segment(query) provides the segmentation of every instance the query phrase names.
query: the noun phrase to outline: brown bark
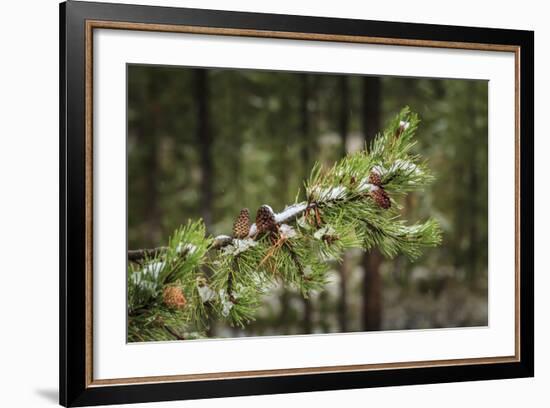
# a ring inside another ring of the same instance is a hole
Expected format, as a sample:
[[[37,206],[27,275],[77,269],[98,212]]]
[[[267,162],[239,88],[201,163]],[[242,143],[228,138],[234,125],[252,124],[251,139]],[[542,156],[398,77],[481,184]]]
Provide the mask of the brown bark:
[[[362,290],[363,299],[362,316],[362,326],[363,330],[377,330],[381,329],[382,317],[382,288],[380,272],[380,267],[382,260],[382,256],[378,250],[373,250],[364,255],[362,263],[364,271]],[[381,116],[381,83],[380,78],[372,77],[363,77],[362,102],[362,109],[363,131],[366,143],[369,145],[380,128]]]
[[[382,260],[382,256],[378,250],[372,250],[369,254],[365,254],[363,260],[363,264],[365,272],[363,280],[363,330],[367,331],[372,330],[380,330],[382,321],[382,288],[380,271],[379,271]]]
[[[343,256],[342,262],[339,269],[340,279],[340,298],[338,304],[338,319],[341,332],[348,332],[348,292],[347,288],[348,284],[348,280],[350,269],[350,261],[349,256],[346,252]]]

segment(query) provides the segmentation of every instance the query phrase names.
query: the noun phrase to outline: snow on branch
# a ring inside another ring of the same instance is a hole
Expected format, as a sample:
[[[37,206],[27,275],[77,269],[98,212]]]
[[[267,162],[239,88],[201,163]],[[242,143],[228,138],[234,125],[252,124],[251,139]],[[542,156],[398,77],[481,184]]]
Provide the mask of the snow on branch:
[[[306,211],[306,209],[315,207],[315,203],[300,202],[286,207],[282,212],[274,214],[276,223],[280,225],[294,221]],[[139,262],[147,258],[151,258],[160,255],[168,250],[168,247],[162,247],[132,250],[128,250],[128,260],[134,262]],[[217,235],[214,239],[209,249],[212,250],[218,250],[232,243],[234,239],[228,235]],[[248,237],[253,238],[257,233],[257,228],[255,223],[251,225]],[[181,255],[186,255],[183,251]]]

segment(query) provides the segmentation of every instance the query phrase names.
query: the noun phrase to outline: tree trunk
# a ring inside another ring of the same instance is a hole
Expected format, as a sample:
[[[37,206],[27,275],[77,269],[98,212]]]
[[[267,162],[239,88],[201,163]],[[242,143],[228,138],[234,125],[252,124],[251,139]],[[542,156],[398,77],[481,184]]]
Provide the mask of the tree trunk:
[[[362,315],[362,326],[365,331],[381,329],[382,311],[382,289],[380,271],[380,267],[382,260],[382,256],[378,250],[373,250],[363,256],[363,265],[364,273],[362,289],[363,300]],[[381,116],[381,82],[379,78],[373,77],[363,77],[362,102],[362,111],[363,133],[368,146],[380,128]]]
[[[340,329],[341,332],[348,332],[348,298],[347,283],[349,274],[350,262],[347,252],[343,257],[339,270],[340,278],[340,296],[338,304],[338,317]],[[349,101],[348,80],[346,76],[341,76],[339,80],[340,108],[339,116],[339,131],[342,147],[342,158],[346,155],[347,151],[346,147],[349,128]]]
[[[154,246],[158,245],[161,238],[159,202],[160,198],[158,189],[159,171],[159,160],[158,156],[159,144],[159,140],[158,129],[160,125],[160,116],[162,110],[158,99],[159,83],[160,79],[158,75],[153,75],[149,80],[147,89],[148,107],[148,111],[145,116],[144,123],[140,129],[143,133],[140,135],[147,147],[145,151],[144,168],[147,169],[145,173],[145,189],[144,193],[145,205],[144,207],[145,211],[144,217],[147,225],[146,236],[149,245]]]
[[[300,115],[301,119],[300,124],[300,130],[302,139],[301,146],[301,155],[304,171],[304,177],[307,178],[309,169],[310,160],[310,128],[309,111],[308,107],[310,95],[309,94],[309,78],[307,74],[301,74],[301,81],[300,104]],[[307,334],[312,333],[312,308],[311,299],[302,297],[304,309],[303,322],[303,331]]]
[[[200,197],[200,209],[207,231],[212,224],[212,215],[213,189],[212,185],[213,179],[212,153],[211,155],[212,143],[212,136],[210,128],[209,93],[208,72],[203,69],[194,69],[195,89],[195,99],[197,104],[196,119],[196,136],[198,144],[201,174]],[[214,337],[216,332],[216,322],[212,317],[209,322],[209,326],[207,331],[208,337]]]
[[[196,135],[199,148],[199,152],[201,172],[200,203],[201,213],[207,229],[211,226],[212,222],[213,181],[212,146],[212,136],[210,127],[209,94],[208,72],[203,69],[195,69],[195,98],[197,102],[197,130]]]

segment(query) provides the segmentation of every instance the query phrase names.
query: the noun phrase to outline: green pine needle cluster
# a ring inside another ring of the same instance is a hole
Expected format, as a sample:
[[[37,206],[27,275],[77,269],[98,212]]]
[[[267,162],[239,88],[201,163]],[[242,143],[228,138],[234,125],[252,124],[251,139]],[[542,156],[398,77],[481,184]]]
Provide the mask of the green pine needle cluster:
[[[409,226],[401,217],[397,198],[409,192],[422,190],[433,178],[421,157],[412,153],[415,144],[414,135],[420,120],[405,107],[389,124],[365,149],[347,156],[327,170],[317,163],[305,184],[306,202],[296,202],[290,207],[300,209],[294,212],[286,210],[276,215],[277,225],[274,230],[250,236],[244,239],[225,239],[223,245],[215,245],[217,239],[207,236],[202,220],[191,222],[175,231],[165,251],[128,265],[128,342],[205,338],[212,319],[225,321],[234,326],[244,327],[253,320],[265,294],[279,284],[295,288],[306,298],[313,292],[322,291],[327,282],[330,263],[341,261],[343,253],[350,248],[372,249],[376,247],[386,256],[390,258],[402,253],[413,260],[420,256],[424,248],[438,246],[442,238],[438,223],[432,219]],[[185,299],[184,304],[176,307],[165,300],[163,294],[168,287],[176,287]],[[381,204],[380,197],[388,201]]]

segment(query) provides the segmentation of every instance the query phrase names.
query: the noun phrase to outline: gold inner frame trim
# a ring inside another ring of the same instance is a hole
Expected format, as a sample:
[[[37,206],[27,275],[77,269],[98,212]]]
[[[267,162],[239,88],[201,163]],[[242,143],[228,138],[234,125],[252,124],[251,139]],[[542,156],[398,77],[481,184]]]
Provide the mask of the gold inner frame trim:
[[[469,365],[476,364],[510,363],[520,361],[520,193],[520,46],[511,45],[438,41],[432,40],[401,39],[377,37],[259,30],[157,24],[94,20],[87,20],[85,28],[85,77],[85,162],[86,173],[85,180],[85,213],[86,219],[85,232],[86,332],[85,381],[86,387],[94,387],[148,383],[159,383],[187,381],[215,380],[275,376],[290,376],[295,375],[413,368]],[[133,377],[109,379],[93,379],[93,372],[93,33],[93,29],[114,29],[140,31],[265,38],[369,44],[489,51],[502,52],[513,52],[515,57],[515,256],[515,352],[514,356],[469,358],[405,362],[309,367],[281,369],[226,372],[144,377]]]

